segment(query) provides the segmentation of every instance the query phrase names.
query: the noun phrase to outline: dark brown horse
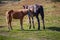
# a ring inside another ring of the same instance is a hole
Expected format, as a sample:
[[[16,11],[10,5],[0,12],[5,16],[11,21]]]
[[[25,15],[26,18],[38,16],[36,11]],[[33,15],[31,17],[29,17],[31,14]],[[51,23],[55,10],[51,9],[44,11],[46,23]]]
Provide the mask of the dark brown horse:
[[[28,13],[30,22],[30,27],[29,27],[31,30],[31,22],[30,18],[32,15],[32,21],[34,29],[35,27],[34,26],[34,22],[33,17],[35,16],[37,18],[38,26],[38,30],[40,30],[40,23],[38,15],[40,14],[42,19],[43,25],[43,29],[45,29],[44,18],[44,10],[42,5],[36,4],[34,5],[23,5],[24,10],[25,9],[29,9],[31,11]],[[31,12],[32,12],[32,13],[31,14]]]
[[[13,29],[11,25],[12,19],[12,18],[16,19],[20,19],[21,28],[23,31],[23,19],[26,14],[28,14],[28,9],[21,9],[16,11],[14,10],[7,11],[6,16],[6,20],[8,24],[8,29],[11,30]]]

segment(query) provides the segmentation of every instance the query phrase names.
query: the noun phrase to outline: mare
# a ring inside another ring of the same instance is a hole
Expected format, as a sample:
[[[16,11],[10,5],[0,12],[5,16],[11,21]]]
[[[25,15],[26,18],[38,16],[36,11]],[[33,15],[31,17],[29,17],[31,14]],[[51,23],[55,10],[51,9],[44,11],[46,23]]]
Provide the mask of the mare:
[[[13,29],[11,25],[12,19],[20,19],[21,28],[23,31],[23,20],[24,16],[28,14],[28,9],[21,9],[19,10],[10,10],[6,12],[6,19],[7,25],[9,30],[12,30]]]
[[[44,9],[42,5],[38,4],[33,4],[35,5],[23,5],[24,10],[25,9],[29,9],[31,11],[28,13],[30,26],[29,29],[31,29],[31,21],[30,17],[32,17],[33,28],[35,28],[34,25],[34,21],[33,17],[35,16],[37,20],[38,24],[38,30],[40,30],[40,23],[38,15],[40,14],[41,16],[42,21],[43,25],[43,29],[45,29],[44,18]]]

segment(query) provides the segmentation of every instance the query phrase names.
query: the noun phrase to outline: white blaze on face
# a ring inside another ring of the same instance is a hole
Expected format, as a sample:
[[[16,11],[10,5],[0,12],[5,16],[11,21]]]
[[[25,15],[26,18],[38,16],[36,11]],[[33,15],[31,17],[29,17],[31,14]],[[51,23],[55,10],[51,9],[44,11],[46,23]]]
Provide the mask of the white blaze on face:
[[[28,9],[32,11],[34,11],[34,8],[31,6],[29,6]]]
[[[34,12],[36,12],[36,6],[34,4]]]
[[[36,5],[31,5],[27,8],[30,10],[36,13],[37,8]]]

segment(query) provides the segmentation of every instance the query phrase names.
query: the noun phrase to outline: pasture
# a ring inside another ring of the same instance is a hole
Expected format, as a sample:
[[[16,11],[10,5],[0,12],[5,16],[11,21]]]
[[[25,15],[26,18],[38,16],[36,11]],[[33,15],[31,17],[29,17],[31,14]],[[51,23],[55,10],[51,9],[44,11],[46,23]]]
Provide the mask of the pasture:
[[[13,2],[9,3],[11,2],[5,3],[0,4],[0,40],[60,40],[60,2],[53,2],[50,0],[31,0],[27,1],[29,0],[23,1],[22,0],[18,2]],[[36,4],[34,3],[42,4],[44,8],[45,20],[45,25],[46,29],[44,30],[43,31],[42,24],[41,16],[39,14],[40,20],[41,24],[40,22],[41,26],[41,30],[38,31],[37,28],[37,21],[35,17],[34,18],[34,22],[35,28],[34,30],[32,26],[32,29],[29,29],[29,23],[28,16],[26,15],[23,20],[24,22],[23,21],[23,26],[24,30],[21,30],[20,25],[20,23],[18,19],[13,19],[12,26],[13,28],[14,29],[9,32],[8,31],[8,27],[5,25],[7,25],[6,22],[5,18],[7,17],[5,17],[6,15],[5,16],[6,11],[11,10],[11,9],[18,10],[24,8],[22,6],[26,4],[31,5],[32,4]]]

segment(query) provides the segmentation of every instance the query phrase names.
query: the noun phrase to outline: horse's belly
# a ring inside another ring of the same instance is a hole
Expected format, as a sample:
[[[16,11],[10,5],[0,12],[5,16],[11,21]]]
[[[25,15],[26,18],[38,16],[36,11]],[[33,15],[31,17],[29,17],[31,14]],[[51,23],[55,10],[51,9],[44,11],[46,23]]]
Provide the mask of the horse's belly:
[[[21,17],[21,15],[17,13],[15,14],[13,14],[13,18],[16,19],[20,19]]]

